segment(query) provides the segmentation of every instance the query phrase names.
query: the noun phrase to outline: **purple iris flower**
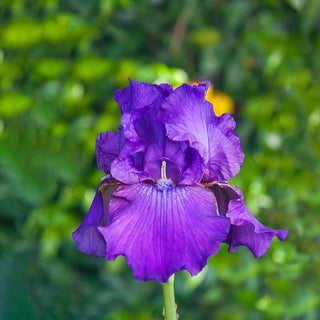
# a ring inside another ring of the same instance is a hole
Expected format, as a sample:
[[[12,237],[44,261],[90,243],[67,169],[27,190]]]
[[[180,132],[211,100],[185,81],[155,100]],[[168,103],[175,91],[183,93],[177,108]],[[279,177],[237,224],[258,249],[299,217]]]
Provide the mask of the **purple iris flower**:
[[[171,86],[165,84],[157,85],[130,81],[130,87],[115,91],[115,98],[121,109],[121,125],[116,132],[101,133],[96,142],[96,151],[98,167],[108,175],[99,185],[88,214],[80,226],[72,235],[80,251],[113,260],[119,255],[124,255],[137,280],[143,281],[154,280],[164,284],[172,274],[184,269],[195,275],[200,272],[207,263],[207,259],[218,251],[222,242],[229,244],[229,252],[235,252],[240,245],[247,246],[256,258],[263,255],[270,246],[273,236],[277,236],[282,242],[286,237],[289,230],[276,230],[265,227],[246,208],[241,191],[236,187],[226,182],[235,176],[239,171],[244,158],[239,138],[234,132],[235,122],[230,115],[215,116],[212,105],[204,99],[209,83],[192,86],[185,84],[173,90]]]

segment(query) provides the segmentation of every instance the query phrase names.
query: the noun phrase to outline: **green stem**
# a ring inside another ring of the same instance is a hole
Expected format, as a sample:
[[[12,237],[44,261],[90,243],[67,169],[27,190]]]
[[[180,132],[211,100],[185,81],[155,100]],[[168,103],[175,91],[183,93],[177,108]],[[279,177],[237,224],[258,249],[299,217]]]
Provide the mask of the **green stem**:
[[[165,320],[176,320],[177,318],[176,311],[176,307],[174,295],[174,275],[173,275],[169,278],[169,282],[163,284],[163,288],[164,306],[164,314]]]

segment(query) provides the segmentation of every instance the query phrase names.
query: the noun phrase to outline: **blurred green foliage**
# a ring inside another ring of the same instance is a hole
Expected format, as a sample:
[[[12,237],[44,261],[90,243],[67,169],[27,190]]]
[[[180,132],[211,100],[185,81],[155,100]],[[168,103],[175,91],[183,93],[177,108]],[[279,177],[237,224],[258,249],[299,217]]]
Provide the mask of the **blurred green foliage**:
[[[161,319],[162,307],[161,287],[155,282],[141,283],[135,281],[123,258],[110,263],[78,252],[70,236],[85,216],[102,173],[95,166],[94,140],[101,131],[114,130],[119,121],[119,112],[111,91],[127,85],[129,77],[140,81],[177,84],[191,80],[211,80],[216,88],[227,93],[237,102],[235,115],[246,158],[240,174],[232,181],[244,191],[248,207],[264,224],[273,228],[291,228],[288,238],[283,244],[275,240],[267,254],[256,261],[245,247],[230,255],[224,245],[201,274],[192,278],[184,271],[177,275],[176,285],[178,309],[182,319],[248,320],[253,319],[300,319],[315,320],[320,318],[320,254],[320,134],[320,41],[319,22],[320,2],[316,0],[252,1],[189,0],[184,2],[161,0],[94,0],[90,1],[26,0],[3,0],[0,4],[0,275],[0,319],[73,319],[82,320]]]

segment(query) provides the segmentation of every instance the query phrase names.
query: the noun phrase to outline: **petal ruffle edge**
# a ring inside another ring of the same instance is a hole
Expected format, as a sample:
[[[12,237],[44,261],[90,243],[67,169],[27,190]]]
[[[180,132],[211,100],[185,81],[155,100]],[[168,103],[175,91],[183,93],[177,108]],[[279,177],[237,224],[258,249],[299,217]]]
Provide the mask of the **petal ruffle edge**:
[[[159,120],[165,124],[168,137],[175,141],[188,141],[190,146],[198,151],[204,162],[205,167],[203,180],[204,184],[216,181],[227,181],[234,177],[239,171],[244,158],[242,151],[239,137],[234,133],[235,123],[234,119],[230,115],[225,114],[220,117],[215,116],[212,104],[205,100],[206,91],[209,83],[196,86],[192,86],[185,84],[175,89],[163,102],[160,107]]]
[[[289,231],[288,229],[284,230],[278,230],[267,228],[256,219],[248,210],[245,205],[242,193],[236,186],[224,183],[215,183],[209,186],[209,189],[212,190],[215,196],[219,214],[230,219],[231,226],[226,242],[229,246],[229,253],[233,253],[242,245],[248,247],[256,259],[267,251],[271,244],[273,237],[277,236],[279,240],[283,241],[286,237]]]
[[[175,141],[188,141],[191,147],[197,149],[206,164],[209,160],[209,140],[207,127],[208,123],[216,120],[212,106],[209,102],[205,101],[205,95],[209,83],[205,84],[207,85],[201,84],[197,86],[192,86],[188,84],[184,84],[173,91],[163,102],[160,107],[159,120],[165,124],[167,130],[167,134],[169,138]]]
[[[172,86],[166,84],[162,84],[158,85],[141,82],[139,82],[129,79],[130,86],[120,89],[114,91],[114,98],[118,103],[122,114],[127,113],[132,111],[139,112],[145,108],[152,105],[159,103],[162,99],[170,94],[172,90]]]
[[[247,246],[253,254],[256,259],[266,253],[270,246],[274,236],[277,236],[279,240],[283,241],[287,236],[289,231],[288,229],[282,230],[278,230],[267,228],[256,219],[249,211],[246,207],[243,201],[235,200],[231,200],[229,204],[227,215],[230,219],[231,223],[230,231],[226,243],[230,244],[229,251],[231,253],[235,252],[241,245]]]
[[[141,281],[155,280],[161,283],[166,283],[171,275],[185,268],[192,275],[198,274],[207,263],[207,259],[219,250],[221,242],[225,241],[230,227],[229,219],[217,216],[214,198],[211,192],[200,186],[170,188],[165,191],[161,191],[155,186],[142,183],[129,186],[122,186],[113,195],[109,210],[111,222],[108,226],[98,228],[107,243],[106,259],[113,260],[119,255],[126,256],[128,265],[132,267],[135,278]]]
[[[239,172],[244,159],[239,136],[233,131],[235,127],[235,120],[228,114],[226,113],[219,117],[218,116],[216,123],[208,125],[209,147],[209,159],[203,180],[204,182],[221,181],[227,181],[231,179]]]

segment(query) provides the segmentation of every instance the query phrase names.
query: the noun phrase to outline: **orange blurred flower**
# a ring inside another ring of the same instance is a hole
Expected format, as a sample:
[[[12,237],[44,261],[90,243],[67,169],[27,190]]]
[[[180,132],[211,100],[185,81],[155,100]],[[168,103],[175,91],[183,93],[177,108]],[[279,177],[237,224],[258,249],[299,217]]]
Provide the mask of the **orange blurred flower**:
[[[213,85],[211,84],[210,84],[205,99],[214,105],[214,111],[217,116],[220,116],[224,113],[234,114],[234,102],[232,98],[226,94],[220,91],[214,89]],[[193,81],[190,82],[191,85],[199,84],[199,82]]]

